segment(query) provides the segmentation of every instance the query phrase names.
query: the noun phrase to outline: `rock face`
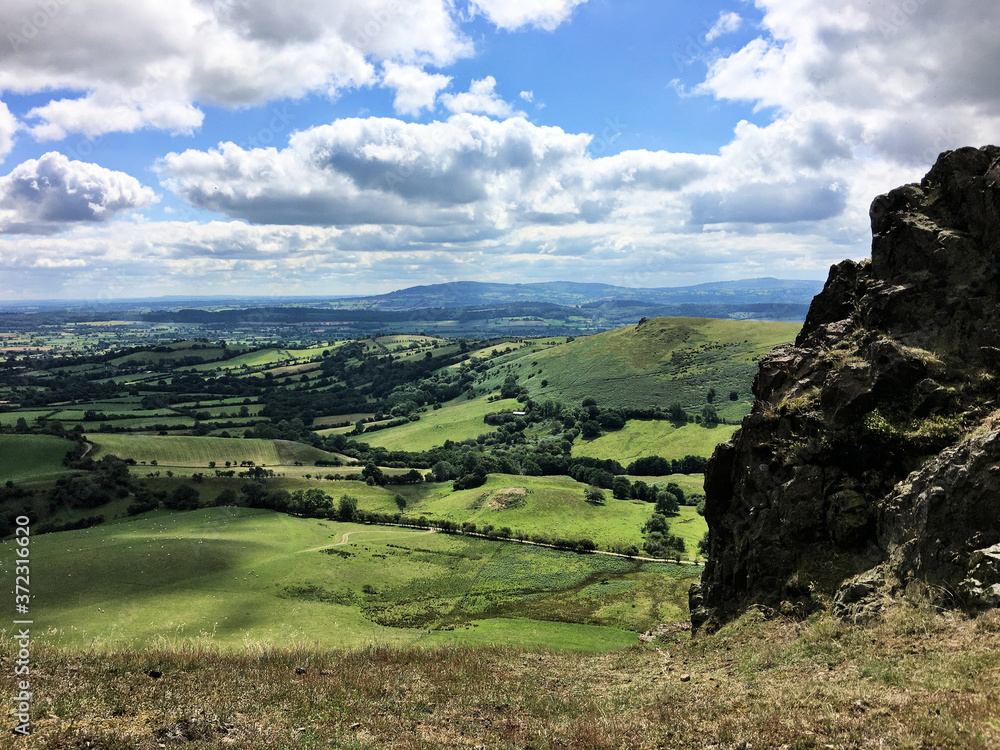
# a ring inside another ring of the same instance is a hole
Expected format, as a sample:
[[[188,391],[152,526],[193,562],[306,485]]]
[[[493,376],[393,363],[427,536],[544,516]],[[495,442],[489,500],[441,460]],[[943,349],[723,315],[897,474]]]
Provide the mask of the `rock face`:
[[[761,364],[754,383],[755,406],[731,441],[719,446],[706,468],[706,517],[709,527],[709,555],[701,583],[692,587],[690,600],[694,628],[715,629],[753,603],[796,615],[824,605],[857,622],[876,616],[889,595],[919,595],[943,605],[977,608],[1000,605],[1000,147],[946,151],[923,180],[874,199],[870,212],[873,234],[872,259],[859,263],[847,260],[833,267],[794,344],[774,350]]]

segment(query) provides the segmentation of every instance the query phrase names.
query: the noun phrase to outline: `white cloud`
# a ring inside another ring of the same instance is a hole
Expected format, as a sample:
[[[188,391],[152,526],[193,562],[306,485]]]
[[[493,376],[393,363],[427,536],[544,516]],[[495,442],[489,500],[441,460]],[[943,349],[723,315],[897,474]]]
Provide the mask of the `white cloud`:
[[[470,7],[474,12],[479,12],[500,28],[507,30],[515,30],[530,26],[548,31],[552,31],[568,19],[574,8],[588,0],[471,0]]]
[[[10,112],[7,106],[4,102],[0,101],[0,161],[13,149],[15,134],[19,128],[17,120]]]
[[[705,37],[706,42],[711,42],[722,36],[733,33],[741,27],[743,18],[737,13],[732,11],[728,12],[721,12],[718,19],[708,32]]]
[[[445,121],[420,124],[385,118],[347,119],[294,134],[287,149],[243,149],[229,143],[212,150],[168,154],[159,165],[164,185],[193,205],[257,223],[296,223],[322,225],[395,224],[416,226],[481,224],[500,227],[531,214],[541,221],[562,221],[583,211],[582,179],[578,171],[589,163],[585,151],[591,136],[569,134],[557,128],[535,126],[520,118],[497,121],[478,115],[458,114]]]
[[[460,94],[443,94],[440,99],[447,109],[454,113],[481,113],[497,117],[507,117],[513,114],[513,107],[499,96],[495,91],[496,81],[492,75],[479,80],[473,80],[468,91]]]
[[[399,65],[388,61],[383,67],[382,84],[396,90],[393,106],[396,112],[416,116],[424,109],[433,110],[438,93],[450,83],[451,78],[442,74],[430,74],[413,65]]]
[[[529,103],[533,102],[534,96],[533,91],[527,90],[529,91],[521,91],[519,95],[521,99]]]
[[[305,0],[283,1],[201,0],[97,0],[40,4],[34,0],[7,0],[0,5],[0,27],[11,32],[0,50],[0,90],[28,93],[63,89],[82,94],[39,105],[26,119],[37,139],[52,139],[76,131],[90,136],[149,127],[183,134],[201,125],[200,104],[240,107],[316,92],[333,96],[344,90],[377,83],[376,66],[384,62],[417,67],[446,65],[472,53],[472,43],[460,32],[449,0],[411,0],[405,3],[380,0]],[[412,107],[413,85],[403,92],[400,104]],[[51,5],[41,26],[30,21]]]
[[[802,124],[822,119],[830,128],[850,134],[856,146],[869,150],[874,158],[911,167],[926,167],[943,149],[995,140],[1000,124],[1000,93],[992,71],[1000,61],[1000,12],[975,0],[955,0],[949,3],[875,4],[862,0],[832,0],[802,13],[798,0],[757,0],[764,13],[762,26],[767,33],[733,54],[714,61],[698,92],[727,100],[751,102],[760,108],[774,108],[779,119],[797,118]],[[977,49],[976,56],[955,53],[960,49]]]
[[[64,230],[69,225],[82,222],[103,222],[120,213],[146,207],[155,200],[155,194],[129,175],[92,164],[71,160],[56,152],[50,152],[38,159],[25,161],[0,180],[0,233],[48,234]]]

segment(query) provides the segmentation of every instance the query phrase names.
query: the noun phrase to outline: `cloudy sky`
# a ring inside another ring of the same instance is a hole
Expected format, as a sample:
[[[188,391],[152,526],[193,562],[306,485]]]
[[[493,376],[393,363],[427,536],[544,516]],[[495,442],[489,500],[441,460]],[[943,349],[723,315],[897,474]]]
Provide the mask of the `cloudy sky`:
[[[355,294],[451,280],[600,281],[630,286],[670,286],[746,277],[824,278],[830,263],[869,254],[868,207],[875,195],[922,176],[942,149],[1000,141],[1000,4],[973,0],[371,0],[4,0],[0,7],[0,300],[59,298],[92,299],[174,294]]]

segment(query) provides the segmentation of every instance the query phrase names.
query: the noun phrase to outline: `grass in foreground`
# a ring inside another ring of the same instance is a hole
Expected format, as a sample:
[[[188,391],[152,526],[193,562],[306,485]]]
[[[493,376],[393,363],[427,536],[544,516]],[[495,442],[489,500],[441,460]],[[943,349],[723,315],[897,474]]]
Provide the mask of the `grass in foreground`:
[[[192,512],[160,512],[84,530],[38,536],[32,539],[32,591],[36,639],[64,646],[144,647],[180,638],[214,647],[238,648],[246,641],[272,644],[309,643],[318,647],[405,646],[453,643],[496,645],[528,643],[541,647],[598,650],[618,648],[636,641],[636,634],[661,621],[679,621],[685,617],[686,591],[698,569],[598,555],[591,555],[400,528],[337,523],[240,508],[211,508]],[[0,581],[13,589],[12,546],[10,539],[0,545]]]
[[[997,747],[1000,740],[1000,635],[995,615],[972,620],[909,609],[894,613],[887,622],[869,629],[843,626],[822,615],[804,623],[765,622],[753,613],[716,634],[691,641],[683,634],[659,643],[599,655],[514,648],[367,649],[346,651],[249,648],[239,654],[188,646],[132,651],[39,649],[33,654],[33,747],[132,749],[182,745],[188,748],[449,748],[599,750],[670,748],[952,748],[962,750]],[[14,675],[5,669],[0,677],[5,695],[14,694]],[[8,664],[15,647],[8,640],[0,645]]]

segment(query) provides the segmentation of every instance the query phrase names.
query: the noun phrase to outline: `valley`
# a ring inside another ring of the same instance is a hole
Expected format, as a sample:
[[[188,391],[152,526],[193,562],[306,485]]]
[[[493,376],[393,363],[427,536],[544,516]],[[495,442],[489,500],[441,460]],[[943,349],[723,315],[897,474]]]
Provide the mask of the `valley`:
[[[658,624],[686,620],[686,590],[701,568],[703,535],[701,470],[715,445],[730,437],[752,401],[749,387],[756,360],[795,334],[799,324],[688,318],[644,318],[639,324],[586,336],[479,338],[400,334],[359,338],[261,340],[239,329],[174,339],[172,327],[150,329],[149,340],[112,320],[44,326],[8,340],[0,373],[0,518],[7,530],[21,514],[32,518],[38,621],[53,646],[114,648],[193,644],[222,648],[299,643],[330,647],[441,645],[520,645],[587,651],[617,649]]]

